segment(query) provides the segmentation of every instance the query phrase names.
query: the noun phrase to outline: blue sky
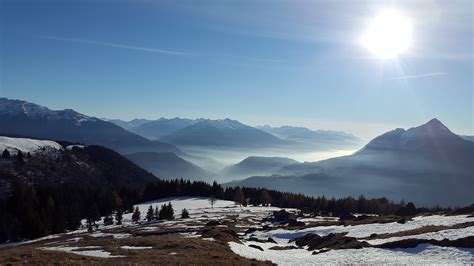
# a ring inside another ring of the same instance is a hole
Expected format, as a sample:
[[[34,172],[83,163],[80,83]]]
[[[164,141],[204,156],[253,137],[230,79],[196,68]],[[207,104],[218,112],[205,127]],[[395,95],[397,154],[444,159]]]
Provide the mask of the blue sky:
[[[28,100],[55,109],[72,108],[80,112],[99,117],[128,119],[135,118],[183,117],[232,118],[253,125],[263,124],[280,125],[285,124],[307,126],[314,129],[335,129],[349,131],[367,139],[395,127],[413,127],[436,116],[457,133],[474,134],[473,101],[473,1],[245,1],[132,1],[78,0],[46,1],[2,0],[1,5],[1,47],[0,96]],[[377,58],[358,42],[369,19],[385,8],[396,9],[413,22],[413,39],[411,48],[398,58],[387,60]]]

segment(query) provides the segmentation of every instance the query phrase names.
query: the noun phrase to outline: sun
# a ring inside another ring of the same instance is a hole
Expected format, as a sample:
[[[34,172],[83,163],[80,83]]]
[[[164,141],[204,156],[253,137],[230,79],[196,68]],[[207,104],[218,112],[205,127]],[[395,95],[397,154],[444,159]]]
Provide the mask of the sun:
[[[361,43],[371,52],[380,59],[389,59],[398,58],[398,56],[404,53],[410,48],[412,40],[412,23],[410,19],[401,15],[400,13],[395,10],[383,10],[378,15],[371,19],[369,24],[366,30],[361,37]]]

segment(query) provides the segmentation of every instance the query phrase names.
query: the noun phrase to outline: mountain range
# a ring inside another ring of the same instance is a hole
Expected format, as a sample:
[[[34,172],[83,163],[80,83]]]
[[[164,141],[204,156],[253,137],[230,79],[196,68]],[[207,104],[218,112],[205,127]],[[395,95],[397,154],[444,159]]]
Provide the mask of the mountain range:
[[[236,164],[230,165],[224,168],[220,173],[221,176],[228,180],[236,180],[245,178],[250,176],[259,175],[266,175],[274,173],[284,167],[287,166],[300,163],[297,161],[289,158],[281,157],[264,157],[252,156],[246,158],[240,162]]]
[[[216,164],[212,159],[190,155],[185,153],[175,146],[164,142],[148,139],[131,132],[113,123],[79,113],[71,109],[61,110],[51,110],[46,107],[24,101],[0,98],[0,135],[9,136],[17,136],[28,137],[36,139],[55,140],[66,141],[90,145],[101,145],[112,149],[122,154],[128,154],[140,152],[146,152],[136,159],[136,162],[144,165],[148,165],[146,162],[155,158],[153,153],[163,153],[168,154],[172,153],[182,158],[182,160],[189,160],[189,164],[195,163],[205,165]],[[190,168],[181,168],[182,162],[173,158],[165,160],[169,163],[174,162],[178,163],[177,165],[167,164],[165,169],[160,173],[169,173],[170,169],[175,169],[174,173],[182,177],[190,177]],[[130,122],[136,124],[145,123],[145,121],[136,119]],[[156,173],[156,167],[152,167],[146,170]],[[198,166],[196,174],[202,175],[202,170]],[[147,155],[152,156],[152,158],[146,159]],[[163,154],[160,158],[164,159]],[[144,161],[140,163],[139,159]]]
[[[429,204],[436,203],[453,206],[467,204],[474,201],[472,190],[474,186],[474,166],[471,161],[474,156],[474,143],[466,140],[453,133],[437,119],[433,119],[425,124],[406,130],[399,128],[378,136],[353,155],[334,158],[318,162],[295,164],[284,167],[271,176],[258,176],[231,183],[233,185],[263,187],[307,194],[333,196],[350,195],[357,196],[362,194],[372,197],[387,197],[395,200],[408,199],[421,204]]]
[[[228,119],[218,120],[213,120],[205,119],[161,138],[160,140],[179,146],[197,146],[232,147],[247,148],[270,147],[287,144],[288,143],[270,134],[249,126],[243,124],[235,120]]]
[[[473,201],[474,171],[474,143],[453,133],[436,118],[422,125],[407,130],[398,128],[376,137],[361,149],[351,155],[315,162],[297,163],[290,159],[270,158],[252,156],[235,165],[230,166],[221,171],[219,176],[212,174],[222,169],[217,161],[210,158],[200,157],[185,153],[179,147],[196,146],[200,148],[211,147],[218,150],[224,147],[230,147],[260,150],[269,147],[298,147],[294,143],[335,141],[344,142],[357,141],[355,137],[346,133],[327,131],[313,131],[303,128],[286,127],[276,128],[264,127],[260,129],[248,126],[232,119],[214,120],[202,119],[198,120],[164,119],[160,122],[139,120],[128,121],[139,127],[152,123],[164,125],[181,125],[181,128],[156,140],[152,140],[131,132],[111,122],[82,114],[69,109],[55,111],[29,102],[0,98],[0,134],[5,142],[3,147],[13,151],[6,137],[28,137],[36,140],[21,145],[44,145],[38,140],[63,141],[88,145],[100,145],[113,149],[147,170],[165,178],[179,177],[211,181],[222,176],[235,179],[254,176],[228,184],[263,187],[312,195],[342,196],[363,194],[369,197],[386,197],[396,200],[406,199],[421,204],[465,205]]]
[[[137,126],[130,128],[130,131],[150,139],[159,139],[166,136],[174,133],[178,131],[201,121],[203,119],[198,119],[194,120],[190,119],[180,118],[179,117],[171,119],[161,118],[157,120],[147,122]]]
[[[153,120],[143,119],[135,119],[128,121],[126,121],[118,119],[111,119],[103,118],[102,120],[110,122],[115,124],[127,130],[129,130],[133,128],[141,126],[143,124],[150,122],[154,121]]]
[[[268,126],[258,127],[252,127],[235,120],[228,119],[212,120],[200,118],[201,119],[189,119],[176,117],[171,119],[161,118],[157,120],[136,119],[129,121],[124,121],[116,119],[108,120],[128,130],[146,138],[171,143],[179,147],[186,146],[203,147],[210,148],[215,147],[238,148],[242,149],[255,148],[271,148],[292,150],[310,150],[343,149],[353,148],[360,145],[361,141],[360,139],[348,133],[336,131],[324,130],[318,130],[314,131],[307,128],[286,126],[276,128]]]
[[[178,148],[170,144],[158,141],[152,141],[124,129],[112,123],[97,118],[84,115],[70,109],[60,110],[51,110],[42,106],[24,101],[0,98],[0,123],[2,126],[0,130],[0,134],[9,135],[20,135],[39,139],[62,140],[87,144],[92,144],[101,145],[115,150],[121,153],[130,153],[143,151],[162,152],[173,152],[178,154],[183,153]]]
[[[328,130],[311,130],[307,128],[301,127],[284,126],[280,127],[271,127],[267,125],[257,127],[257,128],[274,135],[282,139],[296,143],[302,143],[305,145],[310,145],[316,148],[323,149],[327,148],[332,149],[345,148],[358,146],[363,141],[351,134],[345,132]]]

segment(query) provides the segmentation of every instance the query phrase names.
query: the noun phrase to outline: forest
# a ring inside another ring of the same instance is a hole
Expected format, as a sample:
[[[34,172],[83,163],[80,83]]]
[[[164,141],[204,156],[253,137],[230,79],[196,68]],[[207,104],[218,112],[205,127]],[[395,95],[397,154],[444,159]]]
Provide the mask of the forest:
[[[62,184],[45,186],[19,183],[14,184],[13,193],[9,198],[0,201],[0,242],[30,239],[77,229],[80,227],[82,218],[94,224],[104,216],[110,216],[119,212],[133,212],[133,204],[167,197],[178,196],[208,197],[233,201],[237,204],[246,205],[270,205],[283,208],[296,208],[308,213],[338,216],[347,213],[393,214],[405,207],[404,203],[394,203],[385,198],[375,199],[367,199],[362,196],[358,198],[348,197],[339,199],[320,197],[310,197],[300,194],[288,193],[264,189],[232,187],[224,188],[215,182],[211,185],[204,182],[191,182],[180,179],[170,181],[157,179],[156,182],[150,182],[143,189],[137,188],[105,186],[101,187],[75,184],[74,185]],[[419,209],[416,211],[438,211],[440,208],[429,209]]]

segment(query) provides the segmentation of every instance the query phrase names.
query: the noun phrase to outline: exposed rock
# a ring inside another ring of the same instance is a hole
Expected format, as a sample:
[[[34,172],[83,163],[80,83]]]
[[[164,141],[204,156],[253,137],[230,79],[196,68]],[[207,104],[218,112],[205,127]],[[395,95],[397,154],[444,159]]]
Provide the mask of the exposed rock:
[[[371,216],[365,215],[362,215],[358,216],[353,220],[358,221],[363,221],[371,218]]]
[[[206,226],[214,226],[221,225],[221,223],[217,220],[213,220],[209,221],[207,224],[206,222]]]
[[[201,229],[199,233],[201,234],[203,238],[212,238],[225,242],[229,242],[231,241],[239,243],[241,242],[239,238],[237,233],[232,229],[231,228],[211,227],[205,227]]]
[[[407,219],[406,218],[402,218],[398,220],[397,223],[401,224],[405,224],[407,221]]]
[[[259,250],[264,251],[263,248],[257,245],[255,245],[252,244],[248,246]]]
[[[288,226],[293,227],[301,227],[305,226],[305,223],[300,221],[298,221],[295,219],[289,219],[288,224]]]
[[[345,236],[345,233],[338,233],[336,234],[332,233],[322,237],[318,235],[314,234],[307,234],[301,237],[294,239],[296,245],[301,247],[308,246],[308,250],[313,250],[318,249],[318,250],[326,248],[329,249],[356,249],[364,247],[371,246],[367,242],[363,241],[359,241],[353,237],[349,237]]]
[[[265,225],[261,228],[265,231],[268,231],[272,229],[272,227],[268,225]]]
[[[247,240],[250,241],[263,243],[267,243],[268,241],[263,239],[259,239],[255,237],[251,237]]]
[[[248,228],[245,232],[245,234],[249,234],[254,232],[258,230],[257,228]]]
[[[355,216],[350,213],[344,213],[340,215],[339,218],[341,220],[355,220],[356,218]]]
[[[273,222],[287,223],[290,219],[295,219],[294,215],[290,213],[285,210],[282,210],[278,211],[274,211],[273,214]]]
[[[374,246],[380,248],[414,248],[420,244],[430,244],[438,246],[448,247],[467,248],[474,248],[474,236],[470,236],[454,240],[445,239],[441,240],[425,239],[415,239],[417,238],[410,239],[405,239],[397,241],[391,242],[386,243]]]
[[[330,249],[325,248],[320,250],[314,251],[313,251],[312,255],[316,255],[330,251]]]
[[[298,247],[292,246],[275,246],[268,248],[271,250],[287,250],[298,249]]]
[[[268,242],[272,243],[277,244],[277,243],[273,238],[269,237],[267,240],[267,242]]]
[[[266,239],[260,239],[255,237],[251,237],[247,240],[250,241],[264,243],[271,243],[278,244],[275,240],[270,237],[269,238],[265,240]]]

